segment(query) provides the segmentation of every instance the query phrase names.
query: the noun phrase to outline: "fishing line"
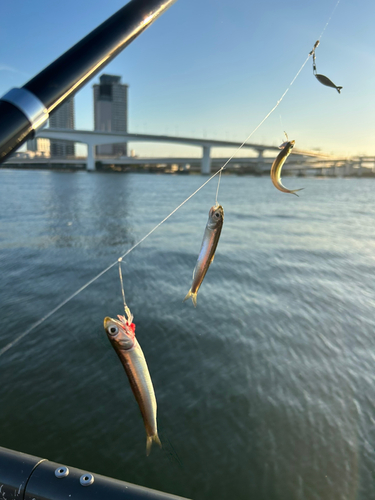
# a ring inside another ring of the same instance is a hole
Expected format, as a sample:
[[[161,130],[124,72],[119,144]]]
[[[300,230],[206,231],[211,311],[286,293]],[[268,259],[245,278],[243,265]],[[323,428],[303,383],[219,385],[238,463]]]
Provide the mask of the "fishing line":
[[[239,150],[243,147],[252,136],[268,118],[276,109],[282,101],[292,85],[301,72],[310,57],[310,53],[304,62],[287,88],[282,95],[275,105],[257,126],[247,137],[239,147],[235,151],[231,157],[227,160],[217,173],[220,173],[220,174],[216,196],[216,204],[217,200],[221,175],[221,173],[225,168],[228,164],[235,156]]]
[[[310,53],[293,79],[286,90],[276,104],[271,110],[259,124],[251,133],[221,168],[219,171],[220,175],[218,181],[215,204],[217,204],[218,195],[221,177],[221,173],[229,162],[230,162],[237,153],[246,143],[251,137],[268,118],[277,108],[304,67],[312,54]],[[341,0],[338,0],[332,12],[321,33],[318,39],[319,41],[331,20]]]
[[[122,259],[120,258],[118,259],[119,269],[119,274],[121,286],[122,295],[123,299],[124,309],[126,312],[126,307],[127,307],[125,298],[125,294],[124,290],[122,274],[121,265]]]
[[[218,196],[220,184],[221,178],[222,169],[220,169],[219,177],[218,182],[216,193],[215,202],[215,206],[219,205],[218,204]]]
[[[234,152],[231,157],[227,160],[221,168],[216,172],[179,205],[168,215],[135,244],[129,249],[118,259],[84,285],[78,290],[68,297],[52,310],[5,346],[0,351],[0,357],[2,355],[22,339],[45,321],[89,286],[115,266],[118,262],[121,267],[121,260],[125,258],[129,254],[144,241],[183,206],[215,177],[220,174],[216,197],[216,203],[219,189],[221,173],[238,152],[246,143],[249,139],[259,128],[279,105],[300,73],[310,57],[309,55],[291,82],[286,90],[276,104],[257,126]],[[126,307],[126,301],[124,307]]]
[[[329,18],[318,39],[319,40],[320,40],[329,23],[330,22],[332,17],[340,2],[340,0],[338,0]]]
[[[2,355],[35,329],[74,298],[111,269],[129,254],[165,222],[196,194],[217,175],[220,173],[217,171],[177,207],[166,217],[159,223],[140,240],[129,249],[118,259],[98,274],[79,289],[68,297],[43,317],[32,325],[21,334],[15,338],[0,350],[0,357]]]
[[[210,182],[215,176],[220,175],[216,196],[216,203],[218,195],[221,175],[221,173],[224,169],[237,153],[246,143],[249,139],[259,128],[279,105],[307,62],[309,55],[286,90],[276,104],[257,126],[234,152],[230,158],[226,161],[222,167],[207,180],[187,198],[179,205],[140,240],[123,254],[120,258],[106,268],[75,292],[67,298],[42,318],[32,325],[17,337],[0,350],[0,357],[2,355],[50,317],[84,290],[112,268],[119,262],[120,267],[119,268],[121,274],[121,261],[128,255],[173,215],[194,196]],[[126,302],[124,301],[124,307],[126,308]],[[124,293],[123,298],[124,299],[125,295]]]
[[[257,126],[234,152],[230,158],[225,162],[223,166],[208,179],[169,214],[143,237],[114,262],[90,280],[75,292],[69,296],[43,317],[28,328],[21,334],[15,338],[0,350],[0,357],[16,344],[44,322],[69,302],[116,265],[119,264],[120,279],[122,283],[121,265],[121,261],[152,234],[184,205],[211,181],[215,177],[219,175],[218,185],[216,195],[216,204],[220,185],[221,173],[238,152],[276,109],[282,101],[287,93],[306,64],[310,56],[310,53],[304,62],[289,85],[275,105]],[[322,36],[332,17],[340,1],[338,1],[320,36]],[[125,295],[123,292],[124,307],[126,313],[126,307],[130,311],[125,302]],[[123,282],[121,285],[123,291]]]
[[[42,318],[32,325],[21,334],[5,346],[0,350],[0,356],[3,354],[36,328],[39,326],[56,312],[69,302],[90,285],[107,272],[118,262],[116,261],[98,274],[79,289],[67,298],[57,306],[48,313]]]
[[[121,264],[122,262],[122,258],[119,258],[118,261],[119,269],[119,273],[121,288],[122,296],[123,300],[124,310],[127,322],[130,324],[133,322],[133,316],[126,302],[124,288],[123,281]]]

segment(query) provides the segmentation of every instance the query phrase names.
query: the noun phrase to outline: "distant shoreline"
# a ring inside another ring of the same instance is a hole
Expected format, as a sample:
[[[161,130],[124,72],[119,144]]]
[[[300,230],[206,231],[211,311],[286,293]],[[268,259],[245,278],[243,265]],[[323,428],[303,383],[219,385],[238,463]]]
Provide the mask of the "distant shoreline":
[[[128,166],[123,167],[106,165],[107,168],[98,168],[93,172],[98,173],[125,174],[128,173],[145,174],[182,175],[180,176],[189,175],[202,175],[206,178],[208,175],[201,174],[198,170],[173,170],[153,165],[141,166],[142,165]],[[26,166],[23,164],[0,164],[0,170],[37,171],[66,172],[67,173],[84,172],[93,173],[86,170],[86,166],[81,164],[74,165],[61,163],[57,165],[36,164],[32,166]],[[367,173],[362,171],[352,175],[334,175],[334,172],[325,175],[319,174],[312,174],[310,169],[306,174],[300,171],[297,173],[288,171],[288,170],[283,171],[283,177],[296,177],[319,178],[375,178],[375,173],[369,168]],[[260,172],[254,171],[235,169],[225,169],[222,175],[246,176],[259,177],[268,176],[270,172],[264,171]],[[209,175],[213,175],[217,170],[213,170]]]

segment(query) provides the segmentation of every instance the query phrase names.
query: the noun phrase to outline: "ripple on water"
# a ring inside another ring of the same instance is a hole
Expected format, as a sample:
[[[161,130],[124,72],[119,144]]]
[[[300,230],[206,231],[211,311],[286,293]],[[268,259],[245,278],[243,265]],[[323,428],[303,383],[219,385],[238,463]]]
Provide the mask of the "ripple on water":
[[[198,294],[198,307],[183,301],[189,287],[216,187],[210,184],[125,259],[122,266],[127,301],[135,317],[137,336],[146,356],[157,395],[159,428],[165,451],[154,450],[146,461],[144,426],[124,372],[107,339],[102,324],[104,316],[122,313],[122,304],[117,265],[0,358],[2,376],[0,421],[4,446],[195,499],[273,499],[372,498],[375,485],[373,474],[375,438],[374,321],[374,203],[372,179],[332,180],[303,179],[305,189],[299,198],[279,196],[266,178],[224,176],[219,196],[226,215],[218,251]],[[0,348],[99,273],[147,233],[202,183],[199,176],[111,175],[0,171],[0,263],[1,325]]]

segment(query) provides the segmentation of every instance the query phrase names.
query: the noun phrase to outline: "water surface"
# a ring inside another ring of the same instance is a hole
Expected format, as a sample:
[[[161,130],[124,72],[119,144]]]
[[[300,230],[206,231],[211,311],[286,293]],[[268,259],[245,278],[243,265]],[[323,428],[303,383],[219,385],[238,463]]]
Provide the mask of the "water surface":
[[[145,454],[145,430],[123,369],[103,330],[103,318],[123,312],[117,266],[98,279],[0,358],[0,445],[145,486],[199,500],[375,499],[375,434],[375,314],[375,218],[374,183],[373,179],[287,179],[288,188],[305,187],[299,198],[278,192],[267,178],[223,176],[219,199],[225,210],[224,226],[216,255],[198,295],[198,308],[182,300],[188,292],[210,206],[215,201],[215,179],[126,258],[123,267],[125,292],[137,326],[137,336],[147,358],[158,401],[158,420],[163,450],[153,449],[149,458]],[[203,182],[201,176],[182,176],[22,171],[0,170],[0,349],[113,262],[156,225]]]

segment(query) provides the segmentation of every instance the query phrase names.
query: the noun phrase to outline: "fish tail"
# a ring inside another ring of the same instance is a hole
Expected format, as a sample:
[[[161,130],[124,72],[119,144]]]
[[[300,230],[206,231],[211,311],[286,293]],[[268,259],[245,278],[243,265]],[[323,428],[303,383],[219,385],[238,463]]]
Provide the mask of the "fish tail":
[[[296,195],[298,198],[299,196],[296,192],[303,190],[305,188],[298,188],[300,189],[291,190],[290,193]]]
[[[155,442],[160,446],[158,447],[162,448],[162,446],[161,442],[157,433],[155,435],[151,436],[147,436],[146,447],[146,455],[149,456],[153,442]]]
[[[339,94],[341,93],[341,89],[344,87],[340,86],[335,88],[337,89],[337,90]]]
[[[189,299],[191,297],[194,307],[196,307],[197,303],[197,293],[192,293],[191,288],[186,296],[183,301],[185,301]]]

